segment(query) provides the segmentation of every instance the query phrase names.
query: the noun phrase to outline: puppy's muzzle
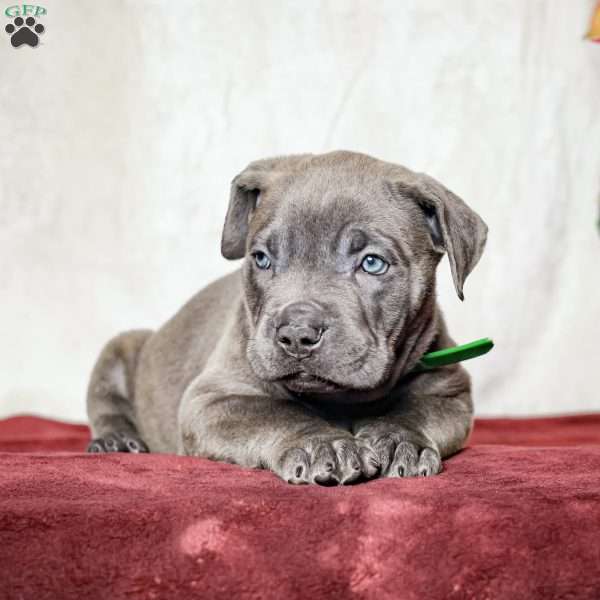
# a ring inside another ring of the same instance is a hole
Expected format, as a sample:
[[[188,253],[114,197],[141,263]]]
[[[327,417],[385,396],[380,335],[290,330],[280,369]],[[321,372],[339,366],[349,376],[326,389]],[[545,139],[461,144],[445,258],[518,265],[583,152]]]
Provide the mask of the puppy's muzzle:
[[[278,315],[275,336],[275,342],[287,354],[297,359],[306,358],[321,347],[324,328],[324,316],[322,310],[317,306],[308,302],[296,302],[285,307]]]

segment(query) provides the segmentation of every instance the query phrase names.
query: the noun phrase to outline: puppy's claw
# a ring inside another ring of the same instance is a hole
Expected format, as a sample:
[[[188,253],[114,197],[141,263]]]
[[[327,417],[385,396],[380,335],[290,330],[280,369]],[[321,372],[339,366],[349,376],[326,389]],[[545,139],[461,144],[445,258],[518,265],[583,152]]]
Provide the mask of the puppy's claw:
[[[105,436],[93,439],[87,447],[87,452],[92,453],[108,453],[117,452],[140,453],[148,453],[149,450],[146,444],[138,437],[127,433],[116,432],[107,434]]]

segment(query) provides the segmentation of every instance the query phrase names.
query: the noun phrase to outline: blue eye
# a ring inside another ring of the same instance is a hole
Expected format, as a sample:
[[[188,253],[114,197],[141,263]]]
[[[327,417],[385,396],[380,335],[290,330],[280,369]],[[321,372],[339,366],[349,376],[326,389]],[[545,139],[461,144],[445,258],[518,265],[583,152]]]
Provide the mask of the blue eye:
[[[373,275],[380,275],[386,272],[389,266],[389,264],[379,257],[374,255],[367,255],[363,260],[361,264],[362,269],[367,273]]]
[[[254,253],[254,257],[256,265],[259,269],[266,270],[270,268],[271,262],[267,255],[263,252],[258,251]]]

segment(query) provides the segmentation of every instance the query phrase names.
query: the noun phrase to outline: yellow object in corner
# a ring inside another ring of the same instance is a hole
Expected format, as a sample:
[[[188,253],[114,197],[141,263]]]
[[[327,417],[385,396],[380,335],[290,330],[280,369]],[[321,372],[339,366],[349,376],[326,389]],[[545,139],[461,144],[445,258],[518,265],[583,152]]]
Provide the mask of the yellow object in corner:
[[[600,2],[598,2],[594,12],[589,30],[585,37],[590,40],[600,43]]]

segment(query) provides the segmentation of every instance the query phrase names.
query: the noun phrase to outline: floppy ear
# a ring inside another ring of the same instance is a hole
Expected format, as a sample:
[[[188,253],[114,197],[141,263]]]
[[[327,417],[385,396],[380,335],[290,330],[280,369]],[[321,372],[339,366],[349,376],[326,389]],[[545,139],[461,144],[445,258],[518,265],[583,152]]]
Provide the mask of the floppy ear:
[[[479,215],[465,204],[461,199],[434,179],[424,174],[417,173],[406,181],[395,181],[392,185],[394,191],[417,202],[423,211],[426,224],[429,230],[434,248],[441,253],[447,252],[455,288],[459,298],[464,301],[463,286],[466,278],[476,265],[482,255],[486,241],[488,228]]]
[[[229,204],[222,233],[221,248],[222,255],[227,259],[233,260],[242,258],[245,253],[246,241],[250,219],[259,202],[261,190],[265,183],[265,173],[256,168],[253,162],[248,167],[234,178],[231,184]]]
[[[243,258],[246,250],[246,242],[251,218],[260,201],[261,194],[274,182],[280,177],[296,172],[304,167],[310,161],[312,154],[299,154],[279,157],[268,158],[252,162],[239,174],[232,180],[229,204],[222,235],[221,246],[222,255],[227,259],[233,260]]]

